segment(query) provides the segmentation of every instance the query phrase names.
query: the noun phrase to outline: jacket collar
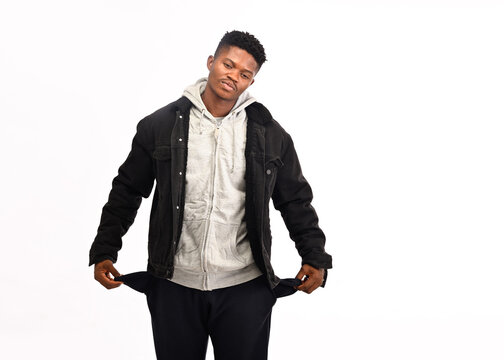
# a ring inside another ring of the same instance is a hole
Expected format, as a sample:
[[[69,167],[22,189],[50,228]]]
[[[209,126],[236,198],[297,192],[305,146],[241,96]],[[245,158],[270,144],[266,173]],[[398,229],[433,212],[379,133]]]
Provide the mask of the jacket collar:
[[[272,121],[272,116],[268,109],[263,105],[261,103],[255,102],[247,106],[246,110],[248,118],[262,125],[264,125],[269,122]]]

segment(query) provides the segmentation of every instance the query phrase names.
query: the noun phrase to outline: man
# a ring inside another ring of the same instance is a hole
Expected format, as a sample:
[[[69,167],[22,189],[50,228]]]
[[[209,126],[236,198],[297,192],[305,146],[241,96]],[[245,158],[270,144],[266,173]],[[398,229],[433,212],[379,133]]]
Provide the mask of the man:
[[[284,295],[289,282],[283,282],[275,275],[270,261],[271,241],[268,206],[270,198],[281,214],[302,260],[302,266],[297,275],[299,285],[294,288],[309,293],[324,285],[333,258],[324,251],[325,237],[318,225],[318,218],[311,205],[312,195],[311,188],[303,176],[291,137],[272,117],[268,110],[245,91],[250,86],[266,58],[263,47],[254,36],[243,32],[233,31],[225,34],[213,55],[207,59],[208,76],[188,87],[181,98],[139,121],[130,153],[114,179],[108,201],[104,206],[98,232],[90,251],[90,265],[95,264],[95,279],[108,289],[117,287],[123,283],[113,279],[121,274],[113,267],[122,244],[121,238],[132,224],[143,197],[147,198],[156,182],[150,218],[148,248],[147,285],[143,287],[151,314],[157,359],[204,359],[209,335],[212,340],[216,360],[267,359],[271,311],[277,297]]]

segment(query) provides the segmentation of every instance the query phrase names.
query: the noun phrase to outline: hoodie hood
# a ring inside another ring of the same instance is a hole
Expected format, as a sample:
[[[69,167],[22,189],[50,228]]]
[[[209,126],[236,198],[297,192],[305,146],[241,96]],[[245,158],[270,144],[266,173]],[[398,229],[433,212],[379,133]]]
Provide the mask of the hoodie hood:
[[[201,95],[205,89],[208,81],[207,76],[199,79],[196,83],[187,87],[182,95],[190,100],[194,107],[192,110],[194,115],[198,120],[198,124],[200,135],[203,131],[203,122],[206,118],[219,127],[223,121],[232,121],[233,136],[232,149],[234,156],[231,171],[232,173],[234,170],[234,166],[237,155],[236,146],[236,127],[239,126],[237,119],[245,109],[249,105],[257,101],[245,90],[238,98],[235,104],[228,114],[222,118],[215,118],[207,109],[201,97]]]
[[[205,115],[208,114],[209,119],[215,119],[206,108],[201,97],[201,95],[205,89],[207,84],[207,76],[199,79],[196,83],[187,87],[183,92],[183,96],[187,97],[196,108]],[[256,101],[247,91],[244,91],[239,97],[230,112],[223,118],[226,118],[233,114],[233,112],[237,113],[238,112],[244,110],[247,106]]]

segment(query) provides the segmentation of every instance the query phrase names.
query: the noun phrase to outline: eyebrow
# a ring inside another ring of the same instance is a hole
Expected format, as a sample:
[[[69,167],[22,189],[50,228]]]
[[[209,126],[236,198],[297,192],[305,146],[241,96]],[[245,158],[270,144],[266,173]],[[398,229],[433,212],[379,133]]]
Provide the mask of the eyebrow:
[[[235,62],[232,60],[228,58],[224,58],[224,60],[226,60],[230,61],[233,65],[234,66],[235,66]],[[249,72],[247,73],[253,74],[253,72],[252,71],[247,69],[243,69],[244,72]]]

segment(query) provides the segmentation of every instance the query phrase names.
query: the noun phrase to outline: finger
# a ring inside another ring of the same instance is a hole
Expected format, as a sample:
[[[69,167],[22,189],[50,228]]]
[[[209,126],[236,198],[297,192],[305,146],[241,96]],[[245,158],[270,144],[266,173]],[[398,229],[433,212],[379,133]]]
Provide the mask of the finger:
[[[312,292],[321,286],[323,286],[322,285],[324,281],[324,275],[323,277],[324,272],[322,271],[320,274],[319,272],[315,278],[314,276],[314,284],[313,288],[310,289],[311,291]]]
[[[297,278],[301,280],[301,284],[297,286],[294,286],[295,289],[299,290],[303,290],[306,286],[306,280],[307,282],[309,278],[310,277],[306,276],[303,278]]]
[[[105,279],[101,284],[108,289],[110,289],[118,287],[122,284],[122,282],[114,281],[107,278],[105,278]]]
[[[115,268],[110,260],[98,264],[96,270],[97,271],[101,272],[105,272],[110,279],[120,276],[120,275],[119,271]],[[112,273],[113,277],[110,275]]]
[[[306,293],[310,294],[314,291],[319,287],[319,283],[315,281],[313,281],[313,283],[309,286],[308,287],[305,291]]]
[[[313,281],[314,280],[310,277],[306,277],[302,284],[297,287],[298,290],[305,291],[310,287]]]
[[[109,273],[108,271],[107,276],[108,281],[109,281],[115,284],[115,283],[119,283],[122,284],[122,282],[118,281],[115,280],[115,275],[114,278],[110,272]],[[119,274],[116,276],[120,276]]]
[[[323,277],[320,277],[319,274],[315,274],[311,276],[308,276],[307,280],[303,282],[303,284],[298,287],[298,290],[300,290],[305,292],[310,293],[317,289],[323,282]]]
[[[115,288],[121,285],[123,283],[121,282],[112,280],[114,279],[109,278],[109,273],[107,272],[98,272],[95,274],[95,278],[100,284],[108,289]]]
[[[112,265],[110,269],[109,269],[111,273],[112,273],[114,277],[116,277],[120,276],[120,274],[117,269],[113,266]]]
[[[114,277],[119,276],[120,276],[120,274],[110,261],[108,261],[106,262],[98,264],[96,270],[102,272],[110,273],[114,275]]]
[[[302,280],[303,280],[303,278],[306,274],[305,270],[302,267],[297,274],[295,278]]]

